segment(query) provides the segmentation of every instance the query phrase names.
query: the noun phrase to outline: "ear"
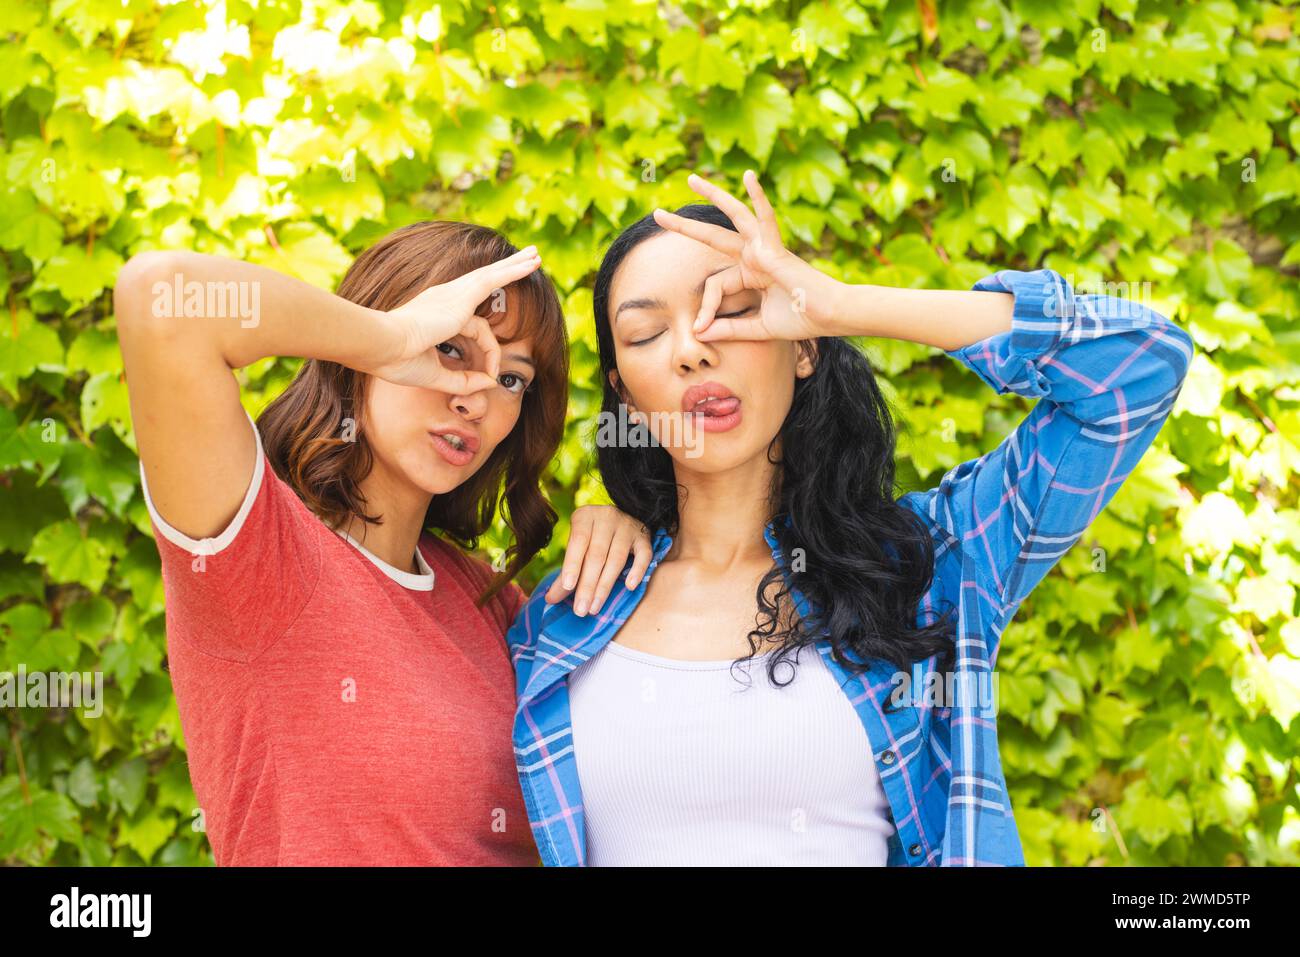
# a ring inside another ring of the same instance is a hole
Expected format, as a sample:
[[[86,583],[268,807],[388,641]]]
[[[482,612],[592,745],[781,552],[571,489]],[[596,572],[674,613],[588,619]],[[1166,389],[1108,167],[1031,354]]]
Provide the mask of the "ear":
[[[796,365],[796,378],[807,378],[815,371],[817,359],[817,349],[816,340],[810,339],[800,341],[796,343],[798,357]]]

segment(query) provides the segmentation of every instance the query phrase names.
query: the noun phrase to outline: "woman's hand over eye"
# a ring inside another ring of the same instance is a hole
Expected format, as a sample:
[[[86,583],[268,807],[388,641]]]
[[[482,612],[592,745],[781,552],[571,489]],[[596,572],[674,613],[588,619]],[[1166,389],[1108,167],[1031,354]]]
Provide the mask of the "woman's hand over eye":
[[[738,232],[657,209],[653,215],[660,226],[708,246],[731,257],[734,265],[706,279],[705,289],[693,333],[702,341],[725,339],[769,339],[804,340],[823,335],[824,319],[832,315],[842,284],[809,265],[783,245],[774,212],[754,172],[747,170],[743,178],[754,209],[694,173],[687,179],[691,187],[730,218]],[[762,303],[757,312],[742,316],[715,316],[724,297],[748,290],[762,291]]]
[[[477,314],[478,308],[500,290],[535,271],[541,262],[535,246],[529,246],[509,257],[471,271],[451,281],[428,288],[394,310],[385,312],[387,337],[393,343],[382,360],[363,370],[393,383],[431,389],[453,394],[465,394],[496,387],[500,361],[500,347],[487,319]],[[472,343],[483,356],[485,371],[477,371],[458,361],[459,368],[448,368],[439,347],[455,339],[461,340],[458,348],[465,352]]]

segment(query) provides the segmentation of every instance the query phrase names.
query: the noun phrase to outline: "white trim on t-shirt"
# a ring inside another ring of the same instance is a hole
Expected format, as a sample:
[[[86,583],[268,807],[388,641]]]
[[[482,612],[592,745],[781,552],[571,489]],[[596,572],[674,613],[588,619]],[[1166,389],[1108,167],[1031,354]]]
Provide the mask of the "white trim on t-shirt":
[[[416,553],[416,562],[421,571],[419,574],[399,569],[375,555],[345,532],[338,530],[334,530],[338,535],[349,543],[391,579],[412,590],[431,591],[434,586],[435,575],[417,544]]]
[[[143,497],[150,516],[163,536],[174,545],[196,555],[216,555],[232,543],[246,520],[262,484],[266,467],[266,459],[259,431],[253,418],[244,410],[253,432],[256,446],[255,463],[252,478],[237,513],[225,529],[215,536],[201,539],[193,539],[171,525],[159,513],[148,490],[143,461],[139,465]],[[399,569],[373,554],[345,532],[334,529],[335,533],[350,544],[391,579],[409,589],[420,591],[433,591],[435,577],[433,570],[417,545],[415,558],[420,574]]]
[[[214,555],[230,545],[243,525],[253,505],[261,485],[265,469],[265,458],[259,433],[250,415],[244,410],[252,428],[256,444],[256,456],[252,478],[238,511],[227,527],[216,536],[196,540],[170,525],[159,513],[148,490],[143,461],[139,463],[143,496],[150,516],[166,539],[176,546],[196,555]]]

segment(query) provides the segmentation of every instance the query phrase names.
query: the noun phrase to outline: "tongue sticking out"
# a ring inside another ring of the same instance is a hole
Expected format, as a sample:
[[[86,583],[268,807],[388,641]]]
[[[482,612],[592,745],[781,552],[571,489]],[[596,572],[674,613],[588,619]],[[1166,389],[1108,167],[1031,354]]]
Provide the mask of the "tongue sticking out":
[[[740,399],[733,397],[727,398],[711,398],[698,405],[693,409],[694,413],[710,417],[726,416],[735,412],[740,404]]]

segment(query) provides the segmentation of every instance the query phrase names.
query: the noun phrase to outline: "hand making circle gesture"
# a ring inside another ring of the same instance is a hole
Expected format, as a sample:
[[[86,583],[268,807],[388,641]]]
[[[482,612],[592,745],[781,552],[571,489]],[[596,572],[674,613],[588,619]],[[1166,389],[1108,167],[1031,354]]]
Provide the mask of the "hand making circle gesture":
[[[695,336],[702,341],[725,339],[775,339],[800,340],[818,337],[819,320],[831,310],[836,282],[784,247],[774,212],[753,170],[746,170],[743,180],[754,207],[752,211],[740,200],[694,173],[687,180],[692,189],[715,205],[730,218],[738,231],[689,219],[658,208],[653,213],[659,226],[704,244],[731,257],[735,264],[708,278],[694,328]],[[723,298],[745,290],[762,291],[762,306],[754,317],[719,317],[715,315]]]
[[[369,371],[390,382],[458,394],[472,393],[496,386],[502,352],[488,320],[475,311],[497,291],[535,271],[542,264],[535,246],[529,246],[511,256],[471,271],[453,280],[428,288],[400,306],[386,313],[394,329],[397,346],[388,359]],[[485,358],[485,371],[448,367],[439,348],[458,336],[475,344]]]

